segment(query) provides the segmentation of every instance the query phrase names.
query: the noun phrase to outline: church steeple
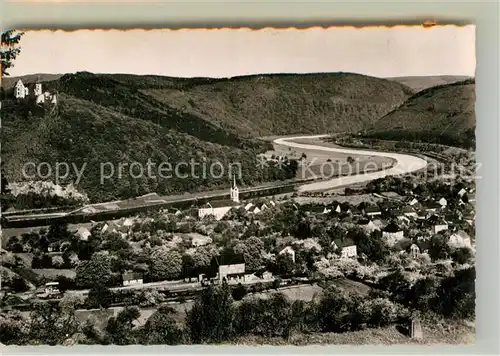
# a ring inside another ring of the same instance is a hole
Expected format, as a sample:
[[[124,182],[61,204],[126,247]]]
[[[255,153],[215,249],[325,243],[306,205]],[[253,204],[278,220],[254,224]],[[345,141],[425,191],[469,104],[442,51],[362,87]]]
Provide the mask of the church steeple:
[[[230,190],[230,197],[233,202],[239,203],[239,190],[237,186],[236,185],[236,179],[234,175],[233,178],[233,184]]]

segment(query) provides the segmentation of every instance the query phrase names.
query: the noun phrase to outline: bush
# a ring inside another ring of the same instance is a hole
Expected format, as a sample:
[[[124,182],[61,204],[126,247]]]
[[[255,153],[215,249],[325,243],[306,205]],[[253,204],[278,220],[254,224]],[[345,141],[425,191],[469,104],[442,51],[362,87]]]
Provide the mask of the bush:
[[[281,286],[282,282],[282,279],[280,277],[277,277],[273,280],[272,284],[272,288],[277,289]]]
[[[235,301],[237,301],[242,300],[245,295],[247,294],[247,288],[240,283],[232,290],[232,296]]]
[[[12,290],[16,293],[19,293],[27,291],[29,288],[27,284],[23,278],[19,277],[15,277],[12,279],[11,286]]]
[[[111,304],[113,300],[113,293],[107,288],[99,285],[99,286],[91,288],[88,295],[86,302],[87,308],[108,308]]]

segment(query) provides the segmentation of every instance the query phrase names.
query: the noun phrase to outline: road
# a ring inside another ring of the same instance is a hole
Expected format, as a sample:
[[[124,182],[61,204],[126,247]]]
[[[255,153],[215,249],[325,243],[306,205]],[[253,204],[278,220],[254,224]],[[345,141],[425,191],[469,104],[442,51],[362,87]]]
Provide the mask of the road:
[[[418,157],[410,155],[388,152],[381,152],[342,148],[336,148],[317,145],[294,142],[294,140],[303,139],[318,139],[327,137],[330,135],[315,135],[313,136],[302,136],[279,138],[272,141],[276,144],[294,148],[313,150],[319,150],[327,152],[333,152],[354,155],[361,155],[387,157],[395,159],[398,162],[390,168],[384,170],[373,172],[368,172],[363,174],[351,175],[320,181],[299,186],[297,190],[300,192],[330,189],[369,181],[390,176],[414,172],[427,167],[427,161]]]

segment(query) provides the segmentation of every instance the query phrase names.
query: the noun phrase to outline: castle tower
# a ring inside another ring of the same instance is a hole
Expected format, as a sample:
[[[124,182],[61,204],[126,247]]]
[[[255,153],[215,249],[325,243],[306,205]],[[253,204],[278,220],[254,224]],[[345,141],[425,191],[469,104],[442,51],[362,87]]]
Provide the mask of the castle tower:
[[[233,185],[230,190],[230,197],[233,202],[238,203],[239,203],[239,190],[236,184],[235,176],[233,176]]]
[[[35,85],[34,91],[34,95],[37,97],[42,94],[42,84],[39,82],[38,81]]]

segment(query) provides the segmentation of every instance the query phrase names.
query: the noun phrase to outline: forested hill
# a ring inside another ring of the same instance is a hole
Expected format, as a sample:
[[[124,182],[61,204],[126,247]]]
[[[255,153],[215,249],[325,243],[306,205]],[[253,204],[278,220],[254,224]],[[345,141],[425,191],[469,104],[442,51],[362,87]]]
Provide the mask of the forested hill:
[[[142,77],[134,82],[137,77],[124,75],[112,77],[122,83],[135,82],[140,92],[165,105],[215,124],[227,130],[246,136],[260,136],[336,132],[340,131],[356,132],[393,109],[414,93],[411,89],[397,82],[351,73],[317,73],[313,74],[278,74],[247,76],[224,79],[203,79],[176,80],[171,78],[151,77]]]
[[[475,127],[476,123],[475,110],[475,79],[470,79],[463,81],[429,88],[419,92],[407,100],[403,105],[376,121],[367,136],[386,139],[419,141],[471,148],[475,147]]]
[[[243,185],[252,185],[260,182],[288,178],[289,173],[278,172],[272,169],[256,169],[256,155],[270,148],[269,144],[257,139],[258,136],[302,133],[323,133],[339,131],[355,132],[364,128],[400,104],[413,93],[408,87],[392,81],[355,74],[343,73],[294,75],[284,74],[238,77],[225,79],[195,78],[179,78],[79,72],[60,76],[40,75],[44,91],[57,92],[58,102],[54,110],[48,104],[43,108],[36,106],[33,99],[14,100],[12,88],[18,78],[11,78],[3,83],[2,92],[2,159],[5,163],[7,177],[13,182],[21,179],[22,166],[27,162],[69,162],[80,166],[86,162],[87,166],[81,187],[92,200],[109,200],[156,191],[161,194],[166,194],[213,188],[229,184],[229,180],[197,179],[126,179],[112,180],[103,185],[99,184],[99,163],[145,162],[149,159],[155,162],[187,162],[193,159],[197,162],[242,162],[244,172]],[[23,77],[32,88],[39,75]]]

